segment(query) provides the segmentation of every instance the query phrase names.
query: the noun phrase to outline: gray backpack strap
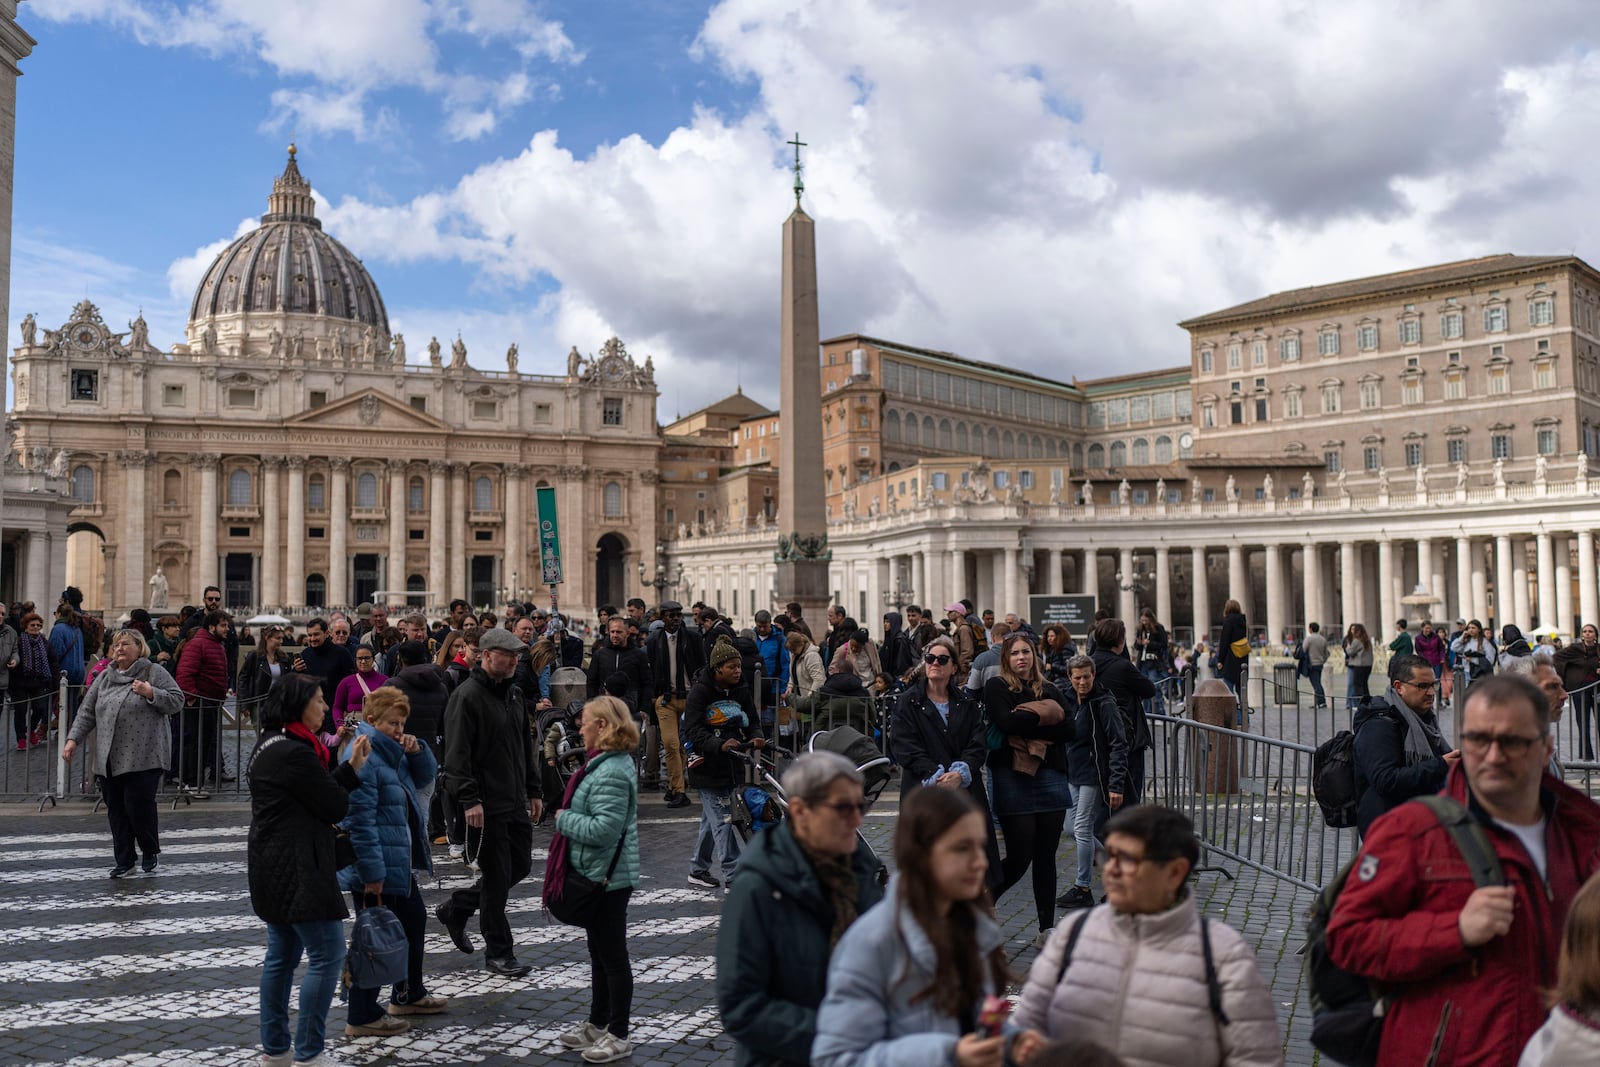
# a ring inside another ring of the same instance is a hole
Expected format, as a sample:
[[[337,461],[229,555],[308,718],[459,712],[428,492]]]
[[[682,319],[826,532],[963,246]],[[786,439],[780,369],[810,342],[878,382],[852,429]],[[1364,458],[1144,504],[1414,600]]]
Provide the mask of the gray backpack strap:
[[[1504,873],[1486,829],[1463,805],[1447,795],[1439,794],[1414,798],[1430,810],[1444,827],[1471,870],[1476,887],[1505,885]]]

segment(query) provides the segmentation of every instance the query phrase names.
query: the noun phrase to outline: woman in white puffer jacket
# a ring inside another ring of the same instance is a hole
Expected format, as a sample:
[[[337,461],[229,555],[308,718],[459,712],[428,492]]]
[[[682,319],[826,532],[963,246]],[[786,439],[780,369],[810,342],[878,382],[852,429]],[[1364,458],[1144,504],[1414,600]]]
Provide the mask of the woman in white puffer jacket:
[[[1011,1023],[1019,1033],[1011,1057],[1021,1065],[1044,1039],[1068,1037],[1093,1041],[1116,1053],[1130,1067],[1282,1067],[1284,1056],[1273,1001],[1252,950],[1230,926],[1203,918],[1184,883],[1199,857],[1192,823],[1177,811],[1146,804],[1120,812],[1106,824],[1103,876],[1108,902],[1060,922],[1032,967]]]
[[[1519,1067],[1589,1067],[1600,1062],[1600,874],[1590,878],[1573,900],[1566,919],[1558,967],[1557,982],[1550,999],[1554,1005],[1545,1024],[1533,1035],[1519,1062]]]

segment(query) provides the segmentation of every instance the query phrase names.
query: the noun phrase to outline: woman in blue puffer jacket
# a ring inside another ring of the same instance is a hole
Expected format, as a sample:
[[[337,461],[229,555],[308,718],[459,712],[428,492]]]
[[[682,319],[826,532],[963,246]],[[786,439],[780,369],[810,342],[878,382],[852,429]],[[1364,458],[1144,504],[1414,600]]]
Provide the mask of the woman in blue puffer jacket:
[[[441,1013],[448,1006],[445,998],[427,993],[422,977],[426,912],[413,869],[431,870],[431,852],[426,835],[426,814],[419,802],[417,787],[434,782],[438,765],[429,747],[404,731],[410,708],[406,695],[394,687],[380,687],[365,699],[362,722],[355,735],[369,737],[372,750],[359,789],[350,794],[349,813],[341,825],[349,834],[357,861],[339,872],[340,888],[351,892],[356,912],[378,900],[400,919],[409,943],[407,980],[394,986],[386,1012],[378,1006],[379,989],[351,987],[346,1036],[389,1036],[406,1032],[411,1027],[402,1016]]]

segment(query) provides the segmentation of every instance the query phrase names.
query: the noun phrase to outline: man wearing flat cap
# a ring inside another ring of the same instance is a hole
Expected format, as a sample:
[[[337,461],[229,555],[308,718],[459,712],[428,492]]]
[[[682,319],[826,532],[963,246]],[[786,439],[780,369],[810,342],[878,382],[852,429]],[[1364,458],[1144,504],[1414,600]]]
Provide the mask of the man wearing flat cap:
[[[687,806],[684,760],[680,737],[680,720],[688,691],[706,662],[699,635],[683,622],[683,606],[673,599],[661,604],[662,626],[651,635],[646,645],[655,698],[652,713],[658,728],[648,733],[645,769],[647,777],[657,766],[656,739],[664,753],[668,782],[664,799],[670,808]]]

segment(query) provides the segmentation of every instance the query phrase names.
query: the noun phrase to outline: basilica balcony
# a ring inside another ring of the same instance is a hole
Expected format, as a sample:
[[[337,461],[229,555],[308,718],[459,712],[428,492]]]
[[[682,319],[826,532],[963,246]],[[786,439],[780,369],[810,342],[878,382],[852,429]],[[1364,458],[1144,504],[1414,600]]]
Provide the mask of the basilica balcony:
[[[104,513],[104,506],[98,502],[82,502],[75,505],[70,513],[70,518],[89,518],[102,517]]]
[[[382,506],[374,507],[355,507],[350,510],[350,518],[354,521],[379,522],[385,520],[388,510]]]
[[[468,524],[479,525],[493,525],[500,524],[503,520],[502,513],[495,511],[487,511],[471,510],[468,515]]]
[[[156,510],[156,514],[161,517],[186,517],[189,513],[189,507],[187,504],[169,503],[158,506]]]
[[[225,520],[253,520],[260,518],[260,507],[253,505],[238,505],[230,504],[224,506],[221,511],[221,517]]]

